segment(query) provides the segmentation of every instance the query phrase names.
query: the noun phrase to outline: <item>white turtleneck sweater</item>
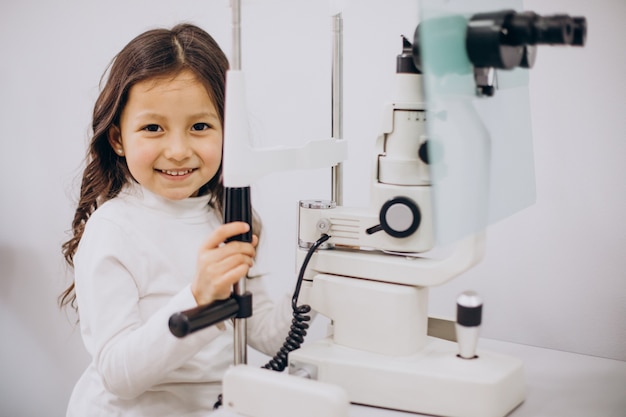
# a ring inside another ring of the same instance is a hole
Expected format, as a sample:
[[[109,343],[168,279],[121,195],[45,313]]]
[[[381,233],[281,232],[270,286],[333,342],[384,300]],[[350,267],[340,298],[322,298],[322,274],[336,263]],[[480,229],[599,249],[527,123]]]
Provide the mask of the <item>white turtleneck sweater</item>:
[[[75,286],[83,341],[93,360],[74,388],[67,412],[68,417],[130,416],[207,416],[221,391],[221,378],[233,359],[232,330],[231,326],[209,327],[179,340],[169,332],[168,321],[170,314],[197,306],[190,287],[195,271],[199,247],[220,224],[218,217],[208,206],[208,196],[173,201],[162,198],[135,184],[126,188],[115,198],[106,202],[94,212],[88,221],[74,260]],[[250,271],[247,289],[253,293],[253,316],[248,321],[248,341],[251,346],[272,356],[280,347],[288,331],[291,319],[289,293],[276,307],[265,291],[261,282],[262,242],[258,246],[254,267]]]

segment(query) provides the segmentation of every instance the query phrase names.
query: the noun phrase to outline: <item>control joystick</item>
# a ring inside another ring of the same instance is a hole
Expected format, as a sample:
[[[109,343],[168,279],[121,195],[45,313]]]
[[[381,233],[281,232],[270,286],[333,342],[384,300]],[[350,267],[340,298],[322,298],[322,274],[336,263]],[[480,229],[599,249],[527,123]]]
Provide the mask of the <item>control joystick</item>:
[[[465,359],[472,359],[477,358],[476,353],[476,349],[482,317],[482,309],[483,303],[481,298],[473,291],[465,291],[457,299],[457,306],[456,333],[459,350],[458,357]]]

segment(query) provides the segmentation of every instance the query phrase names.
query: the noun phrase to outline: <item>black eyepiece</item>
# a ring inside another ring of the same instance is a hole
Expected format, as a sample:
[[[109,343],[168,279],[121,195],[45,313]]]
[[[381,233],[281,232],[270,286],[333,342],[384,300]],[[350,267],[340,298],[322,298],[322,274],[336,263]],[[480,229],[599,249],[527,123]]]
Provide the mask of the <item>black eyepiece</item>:
[[[586,38],[586,19],[583,17],[573,17],[566,15],[540,16],[533,12],[511,13],[503,26],[503,43],[514,46],[543,44],[552,45],[566,45],[583,46]]]

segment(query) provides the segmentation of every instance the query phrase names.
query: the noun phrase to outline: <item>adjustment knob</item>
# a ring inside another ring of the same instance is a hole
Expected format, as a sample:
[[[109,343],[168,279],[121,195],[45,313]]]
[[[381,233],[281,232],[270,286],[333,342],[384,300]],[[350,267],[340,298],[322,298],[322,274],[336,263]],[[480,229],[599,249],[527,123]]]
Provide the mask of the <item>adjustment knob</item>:
[[[391,199],[384,203],[380,210],[379,216],[380,224],[372,227],[366,230],[367,234],[372,234],[382,230],[391,236],[398,238],[403,238],[412,235],[419,227],[421,220],[421,214],[417,204],[407,197],[400,196]]]
[[[464,359],[472,359],[476,358],[476,349],[479,331],[482,319],[482,309],[483,303],[478,294],[472,291],[465,291],[457,299],[457,309],[456,332],[459,351],[458,356]]]

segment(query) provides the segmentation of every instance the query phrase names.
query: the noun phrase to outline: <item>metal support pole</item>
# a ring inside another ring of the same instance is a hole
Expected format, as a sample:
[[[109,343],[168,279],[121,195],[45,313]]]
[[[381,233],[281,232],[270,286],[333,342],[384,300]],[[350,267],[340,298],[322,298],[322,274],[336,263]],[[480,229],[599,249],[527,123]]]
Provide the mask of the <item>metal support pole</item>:
[[[234,329],[234,365],[247,364],[247,323],[245,318],[235,318],[233,323]],[[234,285],[233,290],[235,294],[242,295],[246,292],[245,283],[245,276],[238,283]]]
[[[343,139],[343,25],[342,12],[332,16],[332,101],[331,105],[332,117],[332,137],[336,139]],[[339,205],[343,205],[343,167],[341,162],[331,168],[331,199]]]
[[[241,69],[241,4],[240,0],[231,0],[232,16],[232,55],[231,70],[237,71]],[[245,318],[236,318],[233,320],[234,336],[234,365],[247,364],[247,323]],[[246,277],[242,277],[233,287],[233,292],[237,295],[242,296],[246,291]]]
[[[231,70],[241,70],[241,4],[240,0],[231,0],[232,18],[232,55],[230,65]]]

